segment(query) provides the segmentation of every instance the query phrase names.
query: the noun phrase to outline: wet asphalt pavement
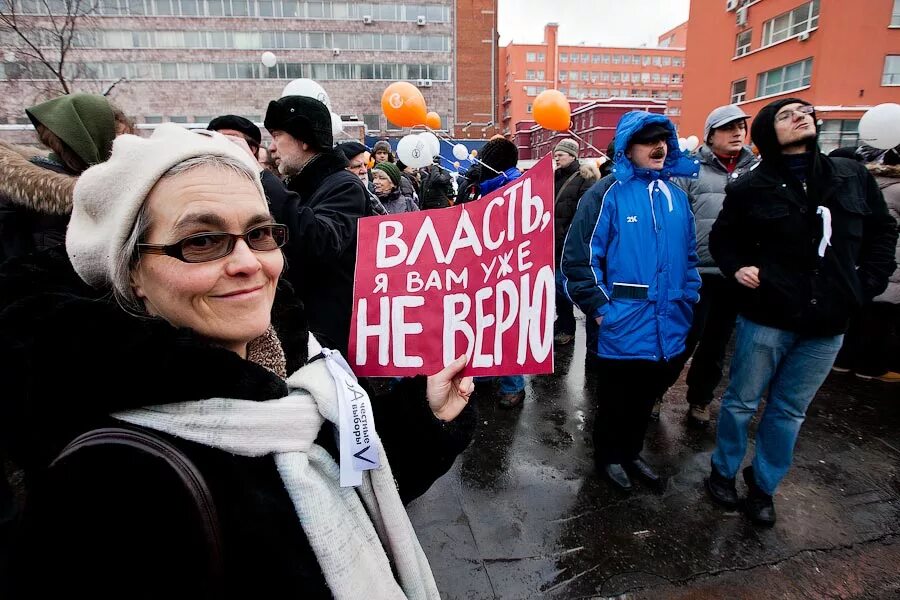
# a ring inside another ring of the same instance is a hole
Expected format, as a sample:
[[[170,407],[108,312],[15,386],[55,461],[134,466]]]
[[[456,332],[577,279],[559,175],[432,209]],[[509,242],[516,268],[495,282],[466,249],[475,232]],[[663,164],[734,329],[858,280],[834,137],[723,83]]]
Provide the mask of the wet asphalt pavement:
[[[668,478],[663,490],[654,491],[638,483],[630,496],[623,495],[597,476],[592,462],[593,382],[585,376],[584,321],[580,321],[575,343],[556,351],[556,374],[528,378],[525,406],[515,410],[499,409],[489,393],[475,392],[482,420],[475,439],[448,474],[408,508],[445,599],[718,598],[900,598],[900,385],[861,381],[851,375],[831,375],[813,402],[798,442],[793,467],[775,496],[778,523],[770,530],[754,527],[740,512],[729,512],[711,504],[702,488],[714,442],[718,400],[713,405],[713,422],[707,431],[686,427],[683,379],[667,393],[660,421],[650,426],[643,456]]]

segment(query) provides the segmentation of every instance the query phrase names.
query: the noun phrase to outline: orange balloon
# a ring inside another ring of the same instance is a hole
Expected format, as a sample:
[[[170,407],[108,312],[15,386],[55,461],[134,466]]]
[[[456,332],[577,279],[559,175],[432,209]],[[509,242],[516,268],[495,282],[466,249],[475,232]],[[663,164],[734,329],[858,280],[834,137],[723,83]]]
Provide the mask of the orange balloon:
[[[382,95],[381,102],[383,113],[391,123],[401,127],[410,127],[425,124],[427,111],[425,100],[421,92],[413,85],[407,82],[397,82],[388,86]]]
[[[538,95],[534,100],[532,110],[535,121],[544,128],[559,131],[568,131],[571,119],[571,112],[569,103],[564,94],[557,90],[552,89],[548,89]]]
[[[441,119],[438,113],[432,111],[427,113],[425,121],[425,125],[431,129],[436,130],[441,130]]]

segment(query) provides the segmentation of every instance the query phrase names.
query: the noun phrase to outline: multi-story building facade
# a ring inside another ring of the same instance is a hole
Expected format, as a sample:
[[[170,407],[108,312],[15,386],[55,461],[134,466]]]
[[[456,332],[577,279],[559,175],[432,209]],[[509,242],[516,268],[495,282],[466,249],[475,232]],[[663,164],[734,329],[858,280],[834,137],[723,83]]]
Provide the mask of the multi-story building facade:
[[[504,135],[513,135],[517,122],[531,120],[531,107],[535,96],[546,89],[560,89],[572,102],[620,98],[635,98],[667,101],[666,113],[678,124],[685,66],[685,49],[677,46],[626,48],[559,45],[558,40],[558,24],[550,23],[545,26],[543,43],[537,44],[510,44],[500,49],[500,71],[501,91],[500,112]]]
[[[98,0],[95,12],[77,31],[69,59],[72,69],[84,75],[74,87],[86,91],[102,91],[116,83],[109,96],[139,123],[204,122],[221,113],[237,113],[260,123],[269,101],[278,97],[287,81],[302,77],[316,80],[328,91],[334,112],[363,121],[371,134],[393,130],[380,111],[380,96],[390,81],[407,80],[420,87],[430,109],[440,114],[445,130],[469,121],[483,124],[492,121],[496,103],[491,77],[481,72],[497,61],[496,0],[417,0],[413,3],[384,0],[364,2],[329,0]],[[16,52],[13,34],[3,32],[0,45],[0,123],[27,122],[22,109],[41,98],[48,74]],[[64,0],[13,0],[26,26],[34,30],[50,26],[46,5],[58,13],[66,11]],[[263,51],[276,54],[277,64],[270,68],[260,63]],[[477,56],[484,69],[473,71],[472,56]],[[465,95],[458,94],[459,84],[465,84]]]
[[[579,158],[599,157],[601,152],[605,152],[615,133],[616,127],[622,115],[633,110],[641,110],[661,114],[665,111],[667,106],[665,101],[659,100],[632,98],[612,98],[608,99],[573,103],[571,132],[581,139]],[[574,137],[567,132],[550,131],[539,126],[533,121],[519,121],[514,132],[514,140],[519,150],[520,165],[526,167],[552,151],[561,139]]]
[[[869,108],[880,103],[900,101],[900,0],[866,0],[862,3],[838,0],[692,0],[689,20],[692,35],[688,44],[685,95],[683,103],[683,133],[701,136],[707,112],[720,105],[737,102],[752,117],[768,102],[781,97],[796,96],[815,104],[822,123],[820,141],[824,150],[857,143],[857,128],[860,117]]]

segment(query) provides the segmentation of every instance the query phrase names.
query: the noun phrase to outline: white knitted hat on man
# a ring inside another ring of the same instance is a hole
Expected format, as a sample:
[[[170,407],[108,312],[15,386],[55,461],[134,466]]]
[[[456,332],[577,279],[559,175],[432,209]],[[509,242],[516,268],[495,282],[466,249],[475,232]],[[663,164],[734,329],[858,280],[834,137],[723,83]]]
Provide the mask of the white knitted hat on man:
[[[150,191],[163,175],[173,167],[189,159],[207,155],[226,157],[240,160],[255,173],[261,168],[246,152],[220,134],[204,130],[190,131],[176,124],[168,123],[159,126],[150,138],[133,135],[123,135],[116,138],[109,160],[83,171],[74,189],[73,209],[66,235],[66,250],[76,272],[89,286],[100,287],[116,283],[112,276],[116,258],[124,251],[139,212]],[[261,197],[266,197],[257,176],[255,182]]]

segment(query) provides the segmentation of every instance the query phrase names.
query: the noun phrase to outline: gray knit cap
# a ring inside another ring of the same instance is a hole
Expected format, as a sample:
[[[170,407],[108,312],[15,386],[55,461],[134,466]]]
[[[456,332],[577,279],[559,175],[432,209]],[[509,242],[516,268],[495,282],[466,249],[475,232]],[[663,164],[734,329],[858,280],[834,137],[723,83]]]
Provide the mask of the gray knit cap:
[[[579,151],[579,147],[578,143],[574,140],[570,139],[563,139],[558,143],[554,149],[554,152],[564,152],[569,154],[577,159]]]

